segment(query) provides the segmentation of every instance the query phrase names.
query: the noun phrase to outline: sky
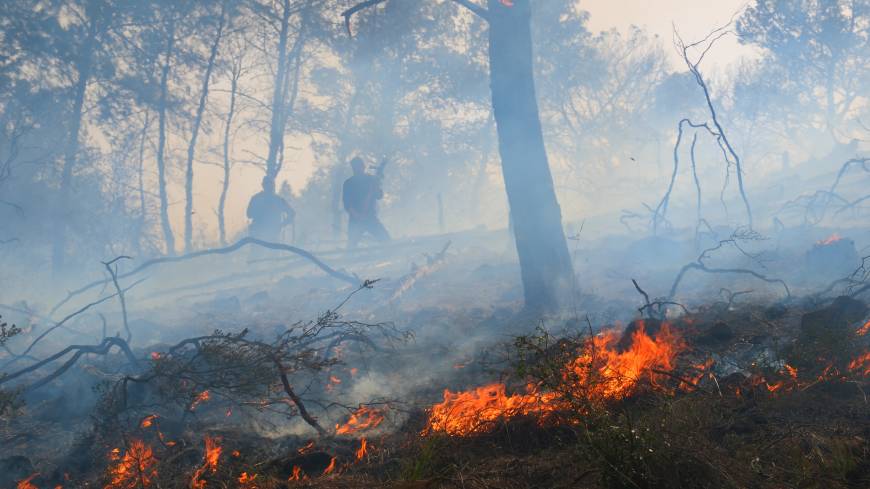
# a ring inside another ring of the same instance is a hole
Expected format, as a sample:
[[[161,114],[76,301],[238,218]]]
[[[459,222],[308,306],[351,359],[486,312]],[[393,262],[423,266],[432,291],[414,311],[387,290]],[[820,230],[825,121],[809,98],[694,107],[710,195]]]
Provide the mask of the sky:
[[[671,48],[673,27],[677,28],[684,40],[688,42],[702,38],[713,29],[728,22],[734,13],[743,10],[749,2],[744,0],[579,0],[580,7],[590,13],[589,29],[594,32],[615,28],[625,33],[632,24],[645,28],[648,32],[659,36],[674,68],[682,70],[681,61],[675,50]],[[756,54],[754,50],[738,43],[734,35],[721,39],[705,60],[705,64],[714,71],[720,72],[742,57],[752,57]]]

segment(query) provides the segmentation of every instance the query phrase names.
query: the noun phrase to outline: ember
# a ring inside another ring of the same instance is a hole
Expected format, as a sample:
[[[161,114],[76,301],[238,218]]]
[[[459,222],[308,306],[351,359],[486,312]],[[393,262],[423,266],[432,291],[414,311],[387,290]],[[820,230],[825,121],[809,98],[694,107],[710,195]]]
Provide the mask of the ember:
[[[865,376],[870,376],[870,350],[861,355],[850,362],[849,366],[849,370],[855,372],[859,372]]]
[[[32,485],[32,480],[39,476],[39,473],[34,473],[25,479],[18,482],[16,488],[17,489],[39,489],[33,483]]]
[[[200,404],[209,400],[210,400],[210,394],[207,389],[196,396],[190,406],[190,410],[193,411]]]
[[[817,242],[816,245],[819,246],[824,246],[829,245],[841,240],[843,238],[837,233],[833,233],[832,235],[824,239]]]
[[[336,424],[335,429],[337,435],[347,435],[356,433],[365,430],[373,429],[380,425],[384,419],[384,413],[382,409],[367,407],[369,406],[360,406],[350,417],[346,423],[342,424]]]
[[[335,470],[336,462],[336,458],[332,456],[330,463],[324,471],[322,475],[324,476],[329,474],[333,472]]]

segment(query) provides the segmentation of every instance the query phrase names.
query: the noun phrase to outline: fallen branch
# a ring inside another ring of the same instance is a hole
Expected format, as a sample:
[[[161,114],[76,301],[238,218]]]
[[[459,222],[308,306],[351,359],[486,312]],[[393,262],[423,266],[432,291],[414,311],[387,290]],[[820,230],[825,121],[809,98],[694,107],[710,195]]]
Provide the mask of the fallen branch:
[[[0,385],[37,370],[50,363],[61,358],[74,351],[76,353],[60,367],[50,374],[25,388],[29,392],[44,386],[62,375],[80,359],[82,355],[89,354],[106,355],[113,346],[117,346],[127,358],[130,364],[138,368],[139,364],[128,345],[123,339],[115,337],[106,337],[99,345],[72,345],[36,363],[18,371],[0,378]]]
[[[227,247],[208,249],[177,256],[166,256],[148,260],[131,271],[117,275],[115,279],[123,279],[139,273],[146,269],[156,265],[186,261],[204,256],[228,254],[234,252],[247,245],[255,245],[274,250],[290,252],[301,256],[307,259],[329,275],[357,287],[362,282],[359,278],[333,269],[324,263],[311,253],[303,249],[293,246],[280,243],[267,242],[251,237],[246,237]],[[106,279],[92,282],[68,293],[67,297],[54,306],[51,311],[52,314],[74,297],[83,293],[95,287],[107,285],[108,281]]]

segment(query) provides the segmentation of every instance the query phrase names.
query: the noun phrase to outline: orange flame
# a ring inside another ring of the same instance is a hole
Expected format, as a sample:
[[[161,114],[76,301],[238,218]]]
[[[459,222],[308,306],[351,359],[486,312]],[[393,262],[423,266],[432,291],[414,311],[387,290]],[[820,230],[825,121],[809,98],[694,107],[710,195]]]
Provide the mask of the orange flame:
[[[313,440],[308,442],[305,446],[297,450],[299,454],[304,454],[310,452],[315,446],[315,444]]]
[[[333,457],[332,458],[329,465],[328,466],[324,471],[322,475],[324,476],[329,474],[333,472],[335,469],[336,463],[336,459],[337,458]]]
[[[239,487],[243,489],[257,489],[256,483],[254,482],[257,478],[257,474],[250,475],[246,472],[244,472],[238,477]]]
[[[613,330],[604,332],[586,341],[575,358],[562,368],[563,389],[572,396],[598,402],[621,399],[633,393],[642,379],[647,379],[654,388],[673,370],[677,354],[685,348],[685,343],[666,323],[654,338],[648,335],[643,327],[632,333],[630,348],[621,351],[618,347],[621,334]],[[495,383],[462,392],[444,391],[444,399],[429,410],[428,426],[423,433],[442,432],[452,435],[464,436],[487,431],[495,421],[521,415],[535,415],[541,417],[567,407],[559,396],[552,392],[539,392],[536,385],[528,385],[526,394],[506,394],[506,385]]]
[[[356,454],[356,459],[359,461],[363,459],[367,452],[367,442],[366,438],[362,438],[360,441],[361,443],[360,448],[356,451],[355,456]]]
[[[200,404],[209,400],[210,400],[210,394],[207,389],[196,396],[191,404],[190,409],[192,412]]]
[[[214,474],[217,471],[219,458],[223,449],[219,446],[220,438],[205,436],[204,440],[205,444],[204,464],[195,473],[189,486],[193,489],[204,489],[206,486],[206,482],[200,479],[207,470]]]
[[[153,455],[152,448],[140,440],[134,439],[122,457],[121,450],[117,447],[110,452],[109,460],[116,463],[108,468],[108,474],[112,481],[104,488],[109,489],[131,489],[150,486],[153,479],[157,474],[156,466],[157,462]]]
[[[146,417],[141,421],[140,426],[143,429],[151,427],[158,416],[155,414],[153,414]]]
[[[287,480],[294,481],[298,481],[303,480],[303,476],[301,472],[301,467],[297,466],[294,466],[292,470],[292,476]]]
[[[18,482],[16,488],[17,489],[39,489],[35,485],[30,482],[41,474],[37,473],[34,473],[27,478]]]
[[[838,233],[833,233],[832,235],[816,243],[819,246],[824,246],[829,245],[841,240],[842,236],[841,238]]]
[[[374,408],[366,406],[360,406],[350,417],[346,423],[342,424],[336,424],[335,430],[337,435],[347,435],[370,429],[377,428],[384,419],[384,409]]]
[[[857,336],[863,336],[869,333],[870,333],[870,320],[868,320],[865,324],[856,331]]]
[[[859,372],[863,375],[866,376],[870,375],[870,350],[861,355],[850,362],[849,367],[849,371],[855,371]]]

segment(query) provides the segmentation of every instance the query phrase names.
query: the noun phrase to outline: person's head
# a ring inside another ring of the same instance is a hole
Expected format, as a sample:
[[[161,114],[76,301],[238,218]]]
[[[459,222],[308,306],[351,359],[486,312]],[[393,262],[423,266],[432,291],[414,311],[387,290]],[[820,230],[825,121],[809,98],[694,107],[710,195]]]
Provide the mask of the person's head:
[[[365,173],[365,164],[361,157],[355,157],[349,162],[352,168],[355,175],[360,175]]]
[[[268,176],[263,178],[262,183],[262,187],[264,192],[271,193],[275,193],[275,182],[273,178]]]

